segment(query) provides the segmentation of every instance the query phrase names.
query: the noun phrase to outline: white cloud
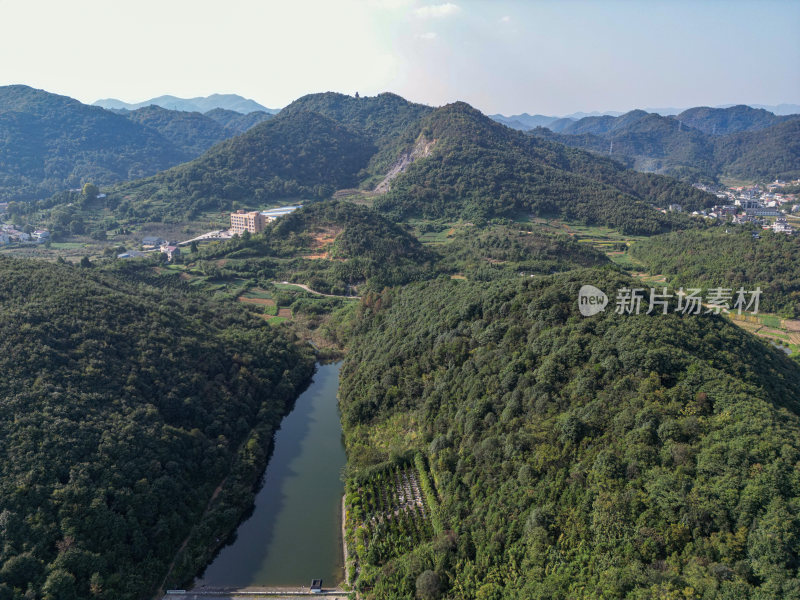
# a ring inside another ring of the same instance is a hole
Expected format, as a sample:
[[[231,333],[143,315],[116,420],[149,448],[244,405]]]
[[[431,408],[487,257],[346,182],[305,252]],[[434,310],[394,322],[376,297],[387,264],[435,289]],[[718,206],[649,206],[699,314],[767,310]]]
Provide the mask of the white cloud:
[[[511,22],[511,17],[509,16],[502,16],[499,21],[502,23],[506,24]]]
[[[453,3],[447,3],[443,4],[423,6],[413,10],[416,16],[423,19],[436,18],[442,18],[452,16],[460,12],[461,8],[457,5]]]
[[[437,38],[437,33],[435,32],[424,32],[426,33],[417,34],[414,36],[418,39],[425,40],[429,40],[427,41],[433,40]]]

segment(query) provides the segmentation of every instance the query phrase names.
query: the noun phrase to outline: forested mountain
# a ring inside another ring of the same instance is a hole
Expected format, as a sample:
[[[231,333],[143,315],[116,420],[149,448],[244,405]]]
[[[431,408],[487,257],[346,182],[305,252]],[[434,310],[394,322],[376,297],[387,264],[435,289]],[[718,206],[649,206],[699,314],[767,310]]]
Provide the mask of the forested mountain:
[[[309,111],[318,113],[346,126],[364,133],[370,137],[377,143],[393,138],[403,133],[409,125],[433,110],[431,107],[410,102],[395,94],[383,93],[373,97],[355,97],[332,92],[306,95],[296,100],[283,109],[282,113],[289,114]]]
[[[320,113],[366,136],[373,141],[377,149],[363,173],[360,183],[361,187],[372,188],[379,183],[397,160],[400,153],[413,142],[418,133],[420,119],[433,110],[431,107],[410,102],[395,94],[383,93],[373,97],[353,97],[338,93],[328,92],[319,94],[311,94],[300,98],[285,108],[283,112],[287,114],[308,110]]]
[[[245,114],[221,110],[205,115],[195,112],[172,110],[151,105],[131,111],[121,110],[111,111],[83,104],[73,99],[24,86],[0,86],[0,200],[20,200],[46,197],[68,188],[77,188],[90,181],[101,185],[148,176],[198,156],[215,144],[243,132],[272,115],[261,111]]]
[[[415,237],[369,208],[342,201],[330,200],[310,204],[274,222],[262,233],[233,240],[211,248],[201,254],[200,260],[225,258],[226,269],[265,280],[288,280],[309,285],[313,290],[343,295],[354,286],[365,284],[376,289],[436,276],[434,261],[439,257],[422,246]]]
[[[515,129],[526,131],[538,127],[548,127],[553,122],[558,120],[558,117],[553,117],[542,115],[531,115],[526,113],[516,115],[512,115],[507,117],[501,114],[490,115],[490,118],[496,121]]]
[[[192,156],[198,156],[220,141],[232,137],[240,132],[221,124],[216,119],[198,112],[190,112],[170,110],[155,105],[151,105],[146,107],[121,113],[130,120],[145,126],[156,131],[166,139]],[[237,113],[237,117],[243,117]]]
[[[70,600],[93,598],[112,600],[151,598],[185,539],[186,549],[174,566],[172,585],[185,583],[202,567],[210,551],[234,528],[252,498],[253,489],[265,465],[273,432],[313,371],[313,357],[290,342],[282,333],[234,306],[215,305],[196,294],[146,285],[132,270],[143,268],[157,278],[148,265],[121,264],[114,274],[99,269],[4,258],[0,260],[0,328],[0,423],[0,598]]]
[[[768,128],[792,118],[787,116],[778,116],[766,110],[743,105],[739,105],[727,108],[696,107],[686,110],[678,114],[675,119],[689,126],[708,134],[721,135],[746,131],[754,131]]]
[[[800,237],[762,231],[759,239],[753,238],[750,231],[733,228],[729,231],[718,228],[707,231],[685,231],[654,237],[635,243],[631,249],[632,255],[646,264],[648,272],[666,275],[671,287],[731,288],[734,292],[742,286],[746,290],[762,289],[759,309],[763,312],[776,312],[791,317],[800,318]]]
[[[198,159],[147,179],[120,186],[113,196],[121,200],[120,215],[165,216],[174,219],[206,209],[230,208],[235,200],[257,205],[267,201],[328,197],[338,189],[356,187],[366,179],[381,180],[400,150],[414,138],[413,129],[421,115],[433,110],[428,107],[411,103],[393,94],[381,94],[375,97],[356,98],[340,94],[327,93],[305,96],[292,103],[274,118],[253,128],[240,137],[218,145]]]
[[[572,134],[570,135],[588,134],[601,135],[624,128],[632,123],[636,123],[649,114],[642,110],[634,110],[618,116],[605,115],[585,117],[570,124],[566,124],[559,129],[559,133]]]
[[[530,131],[534,135],[572,146],[608,155],[639,171],[663,173],[689,181],[715,180],[721,175],[742,178],[791,178],[800,175],[800,148],[797,141],[797,131],[800,126],[800,116],[776,116],[764,110],[740,106],[727,109],[695,108],[674,117],[666,117],[642,111],[632,111],[621,116],[588,117],[572,123],[552,123],[549,129],[540,128]]]
[[[580,286],[590,283],[610,294],[635,282],[607,270],[591,269],[542,278],[520,278],[489,283],[437,280],[365,297],[341,376],[340,399],[348,456],[347,499],[352,507],[376,497],[363,482],[412,451],[423,456],[415,461],[430,513],[423,513],[410,526],[422,540],[412,546],[356,510],[348,518],[348,534],[356,563],[357,587],[365,597],[384,600],[416,598],[550,599],[557,598],[671,598],[746,599],[787,598],[797,595],[800,487],[795,468],[800,458],[800,373],[792,360],[717,316],[615,315],[612,306],[591,318],[579,316],[576,300]]]
[[[112,196],[119,201],[117,210],[120,215],[150,218],[166,216],[178,220],[191,217],[204,210],[230,209],[234,201],[243,201],[256,206],[273,200],[328,197],[337,189],[357,186],[359,174],[377,149],[369,138],[317,113],[296,110],[284,113],[256,126],[240,136],[220,143],[198,159],[163,172],[153,177],[119,186]]]
[[[524,214],[542,216],[556,216],[588,223],[608,225],[629,233],[654,233],[671,227],[671,218],[651,209],[649,204],[665,205],[676,202],[688,207],[708,204],[715,199],[671,179],[627,171],[619,163],[518,132],[493,121],[465,103],[460,102],[437,109],[419,123],[420,140],[428,142],[432,148],[429,156],[417,160],[391,182],[391,191],[375,203],[376,208],[398,218],[413,216],[477,219]]]
[[[20,85],[0,87],[0,200],[6,200],[45,197],[69,187],[79,187],[88,180],[100,184],[145,176],[189,159],[192,155],[149,128],[98,107],[90,107],[70,98]]]
[[[211,118],[224,127],[237,133],[242,133],[248,130],[254,126],[274,116],[273,114],[261,111],[254,111],[246,114],[242,114],[235,111],[218,108],[206,112],[205,116]]]
[[[180,220],[197,216],[203,210],[231,209],[236,201],[257,205],[276,200],[324,198],[338,189],[356,187],[392,192],[375,205],[395,217],[415,215],[472,219],[528,213],[560,216],[588,223],[603,223],[631,233],[652,233],[669,229],[675,219],[650,210],[647,204],[662,206],[676,201],[688,208],[706,205],[714,199],[668,179],[647,176],[623,170],[616,163],[507,130],[462,102],[435,110],[389,94],[360,98],[325,92],[300,98],[267,123],[262,123],[237,138],[215,145],[202,157],[149,178],[118,186],[110,195],[120,217]],[[211,136],[188,137],[183,126],[203,116],[151,108],[130,115],[162,130],[175,141],[199,147],[211,142]],[[216,118],[227,123],[231,114],[216,113]]]
[[[714,159],[722,173],[737,176],[770,181],[777,178],[790,179],[800,178],[800,115],[764,130],[742,132],[720,137],[715,142]]]
[[[623,123],[617,121],[618,117],[593,117],[584,119],[565,129],[574,133],[553,133],[546,129],[538,129],[530,132],[534,135],[622,160],[624,164],[639,171],[661,173],[691,181],[706,178],[714,171],[714,141],[701,132],[681,125],[677,120],[651,113],[636,110],[635,114],[627,113],[629,119]],[[589,119],[594,121],[587,123],[581,123]]]
[[[273,109],[269,109],[254,101],[235,94],[213,94],[206,97],[198,97],[187,99],[166,95],[154,98],[138,103],[129,103],[111,98],[98,100],[92,104],[109,109],[119,109],[134,110],[152,105],[159,106],[170,110],[205,113],[218,108],[235,111],[241,114],[246,114],[256,111],[274,113],[279,111]]]

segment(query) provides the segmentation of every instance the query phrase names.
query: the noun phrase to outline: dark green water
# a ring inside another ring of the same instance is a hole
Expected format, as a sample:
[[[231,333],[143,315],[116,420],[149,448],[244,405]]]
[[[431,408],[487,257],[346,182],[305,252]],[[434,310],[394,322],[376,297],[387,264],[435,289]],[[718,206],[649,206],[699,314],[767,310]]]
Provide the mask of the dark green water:
[[[294,410],[283,421],[275,437],[275,448],[264,476],[264,484],[255,500],[255,508],[251,517],[240,525],[234,543],[224,548],[195,583],[195,588],[205,585],[214,586],[308,586],[312,578],[323,578],[325,586],[336,586],[343,578],[343,563],[341,541],[341,500],[344,488],[339,474],[347,461],[341,441],[341,430],[337,402],[339,364],[319,365],[310,387],[297,399]]]

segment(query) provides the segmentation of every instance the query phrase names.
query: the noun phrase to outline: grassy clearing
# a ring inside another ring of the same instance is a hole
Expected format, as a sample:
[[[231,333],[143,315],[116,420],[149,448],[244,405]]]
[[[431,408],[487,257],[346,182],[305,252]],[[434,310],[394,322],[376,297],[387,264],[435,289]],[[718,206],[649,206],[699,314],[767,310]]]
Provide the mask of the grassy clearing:
[[[638,270],[646,266],[627,252],[616,251],[606,252],[606,253],[610,260],[624,269],[629,270]]]
[[[63,250],[76,249],[85,247],[85,243],[75,242],[51,242],[50,246],[52,249]]]

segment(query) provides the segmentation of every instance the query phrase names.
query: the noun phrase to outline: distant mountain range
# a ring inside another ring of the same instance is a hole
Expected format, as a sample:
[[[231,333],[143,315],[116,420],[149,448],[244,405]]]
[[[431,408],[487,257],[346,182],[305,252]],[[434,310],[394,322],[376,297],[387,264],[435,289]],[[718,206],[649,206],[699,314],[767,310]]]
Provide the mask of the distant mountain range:
[[[134,110],[152,105],[160,106],[169,110],[204,113],[216,109],[223,109],[245,114],[258,111],[274,114],[280,109],[270,109],[254,101],[235,94],[213,94],[209,96],[185,99],[169,95],[161,96],[137,103],[129,103],[116,99],[111,98],[97,100],[93,105],[108,109],[119,109]]]
[[[531,115],[527,113],[523,113],[516,115],[507,116],[500,114],[489,115],[491,118],[512,128],[525,131],[539,127],[547,127],[560,133],[562,128],[567,126],[570,121],[577,121],[584,118],[608,116],[615,117],[622,116],[625,112],[616,111],[592,112],[577,112],[562,116]],[[778,105],[724,105],[711,108],[707,107],[701,107],[705,110],[725,109],[740,106],[767,111],[779,116],[800,114],[800,105],[794,104],[780,104]],[[700,108],[692,109],[666,108],[643,108],[645,112],[658,114],[662,116],[673,116],[693,110],[700,110]],[[560,122],[554,127],[550,126],[555,122]]]
[[[548,126],[527,130],[533,135],[610,156],[637,170],[666,174],[686,180],[716,180],[720,175],[745,179],[776,178],[792,178],[800,176],[800,115],[779,116],[765,110],[740,105],[727,108],[698,107],[686,110],[674,116],[664,116],[637,109],[620,116],[587,117],[576,121],[563,119],[551,122]]]

